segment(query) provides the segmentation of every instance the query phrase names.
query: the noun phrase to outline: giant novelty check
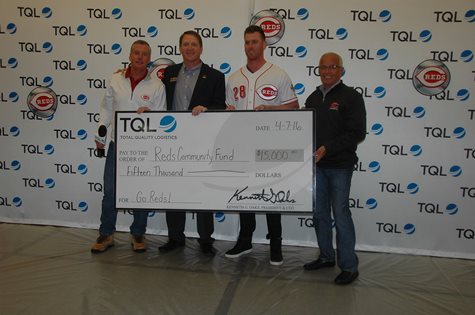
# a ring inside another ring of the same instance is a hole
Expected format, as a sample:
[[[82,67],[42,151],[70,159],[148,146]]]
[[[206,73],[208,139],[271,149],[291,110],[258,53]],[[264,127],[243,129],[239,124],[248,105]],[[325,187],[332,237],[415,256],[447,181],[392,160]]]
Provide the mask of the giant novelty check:
[[[194,117],[190,112],[148,112],[141,114],[130,112],[117,112],[115,130],[116,158],[116,208],[121,209],[146,210],[158,209],[207,210],[242,212],[311,212],[314,205],[313,187],[314,183],[314,110],[305,110],[277,111],[232,111],[206,112]]]

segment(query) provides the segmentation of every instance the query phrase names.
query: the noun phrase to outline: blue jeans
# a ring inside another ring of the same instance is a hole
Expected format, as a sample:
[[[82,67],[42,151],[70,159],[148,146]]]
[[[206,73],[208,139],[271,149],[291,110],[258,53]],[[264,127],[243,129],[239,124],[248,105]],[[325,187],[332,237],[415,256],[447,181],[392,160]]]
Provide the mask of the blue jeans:
[[[108,149],[104,171],[103,184],[103,189],[104,193],[102,201],[101,222],[99,233],[102,235],[110,235],[114,232],[116,227],[117,213],[115,206],[115,181],[114,177],[115,169],[115,147],[114,142],[111,141]],[[148,216],[148,211],[134,211],[133,214],[134,219],[130,229],[131,234],[139,236],[145,234]]]
[[[355,230],[349,205],[349,198],[353,168],[339,169],[329,169],[316,167],[316,208],[313,214],[314,221],[314,225],[320,250],[320,259],[323,261],[335,261],[335,251],[333,247],[332,218],[332,213],[335,222],[336,234],[337,256],[337,263],[339,268],[344,271],[356,272],[358,268],[358,258],[355,252]]]

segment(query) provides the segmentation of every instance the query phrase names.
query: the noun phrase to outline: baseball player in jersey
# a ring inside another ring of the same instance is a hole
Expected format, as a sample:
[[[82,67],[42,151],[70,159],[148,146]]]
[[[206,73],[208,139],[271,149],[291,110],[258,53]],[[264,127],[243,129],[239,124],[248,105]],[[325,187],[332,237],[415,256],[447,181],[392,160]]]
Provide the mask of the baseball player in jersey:
[[[264,57],[264,51],[266,47],[265,34],[259,26],[251,25],[244,31],[244,46],[247,59],[247,64],[232,74],[229,78],[226,89],[226,101],[228,110],[263,110],[296,109],[300,107],[289,76],[279,67],[266,61]],[[240,212],[240,230],[237,242],[233,248],[226,252],[225,256],[229,258],[236,258],[248,253],[252,252],[252,236],[256,226],[255,213]],[[268,213],[266,215],[268,230],[267,238],[270,239],[270,247],[271,251],[270,260],[271,265],[281,265],[283,261],[281,246],[282,240],[281,213]]]

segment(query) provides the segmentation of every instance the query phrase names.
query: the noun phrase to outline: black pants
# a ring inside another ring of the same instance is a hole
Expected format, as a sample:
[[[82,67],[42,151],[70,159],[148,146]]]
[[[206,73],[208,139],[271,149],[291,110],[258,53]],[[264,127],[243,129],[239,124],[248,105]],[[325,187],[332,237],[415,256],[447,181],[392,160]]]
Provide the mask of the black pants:
[[[172,211],[166,211],[166,219],[168,230],[168,235],[169,239],[179,242],[183,242],[185,239],[185,233],[184,235],[186,216],[186,212],[180,211],[176,212]],[[197,227],[198,233],[200,237],[199,240],[200,244],[207,243],[211,243],[215,240],[211,236],[214,231],[213,212],[198,212],[196,216],[197,220]]]
[[[256,220],[255,213],[241,212],[240,215],[240,226],[239,239],[246,241],[252,241],[252,235],[255,230],[256,226]],[[281,217],[281,213],[267,213],[266,216],[267,222],[268,232],[267,239],[281,239],[282,235]]]

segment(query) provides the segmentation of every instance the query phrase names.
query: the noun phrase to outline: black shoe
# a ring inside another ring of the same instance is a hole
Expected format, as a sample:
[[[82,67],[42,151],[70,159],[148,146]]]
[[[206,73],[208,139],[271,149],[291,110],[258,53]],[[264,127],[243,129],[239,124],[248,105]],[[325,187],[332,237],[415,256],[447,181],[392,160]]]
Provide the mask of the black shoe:
[[[276,266],[282,265],[283,263],[283,257],[281,249],[280,248],[278,249],[271,249],[270,264]]]
[[[280,238],[273,238],[271,239],[270,240],[270,264],[276,266],[282,265],[283,264],[282,245],[282,239]]]
[[[333,267],[335,266],[335,262],[333,261],[323,261],[319,259],[318,259],[304,265],[303,268],[306,270],[317,270],[323,268]]]
[[[230,250],[229,250],[225,253],[225,257],[230,258],[237,258],[241,256],[252,252],[252,245],[250,242],[240,241],[239,238],[235,246]]]
[[[335,278],[334,282],[337,284],[342,285],[351,284],[359,275],[358,271],[355,272],[343,271]]]
[[[216,254],[216,250],[213,248],[212,243],[201,243],[200,246],[202,253],[207,255],[214,256]]]
[[[174,250],[185,245],[185,243],[184,241],[180,242],[174,240],[170,240],[165,244],[163,245],[158,248],[160,252],[169,252]]]

